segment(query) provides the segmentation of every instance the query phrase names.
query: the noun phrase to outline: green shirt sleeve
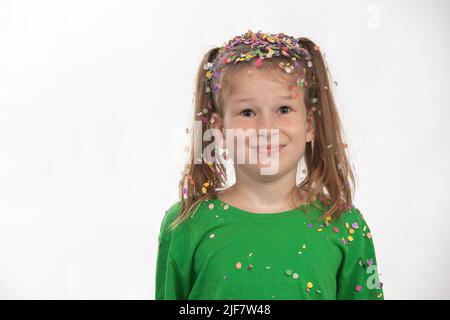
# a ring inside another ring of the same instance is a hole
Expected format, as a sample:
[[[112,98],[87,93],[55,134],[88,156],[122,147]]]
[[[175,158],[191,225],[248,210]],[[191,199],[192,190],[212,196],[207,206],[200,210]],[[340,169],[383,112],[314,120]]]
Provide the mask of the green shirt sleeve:
[[[344,253],[342,263],[337,276],[337,299],[346,300],[354,299],[375,300],[384,300],[382,285],[379,279],[375,250],[371,232],[365,220],[360,212],[357,208],[353,207],[352,209],[343,214],[340,228],[342,247]]]
[[[179,215],[180,203],[178,202],[170,207],[166,212],[161,224],[158,240],[158,249],[156,267],[155,296],[155,300],[183,300],[187,298],[190,289],[189,278],[189,271],[184,268],[180,268],[172,253],[173,247],[176,246],[172,233],[168,228],[171,222]]]

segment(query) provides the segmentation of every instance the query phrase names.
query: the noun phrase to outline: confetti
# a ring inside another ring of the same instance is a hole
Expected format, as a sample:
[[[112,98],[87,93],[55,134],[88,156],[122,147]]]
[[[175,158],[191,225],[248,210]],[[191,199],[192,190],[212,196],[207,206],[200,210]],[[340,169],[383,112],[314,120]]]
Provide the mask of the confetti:
[[[291,269],[287,269],[285,272],[286,275],[288,276],[292,276],[293,272]]]
[[[212,203],[211,202],[208,206],[209,209],[213,209],[214,208],[214,204]]]
[[[356,222],[352,224],[352,228],[357,229],[359,228],[358,222],[357,224]]]
[[[224,205],[223,209],[226,210],[230,209],[229,208],[229,205],[227,204],[225,205]]]
[[[279,67],[289,74],[293,73],[295,69],[300,74],[296,84],[300,87],[307,84],[305,80],[306,70],[303,66],[312,67],[312,57],[310,53],[301,42],[299,38],[288,36],[283,33],[275,34],[264,33],[260,31],[255,33],[249,30],[245,33],[234,37],[219,48],[215,62],[208,62],[204,64],[205,76],[206,80],[205,85],[206,92],[211,92],[211,86],[215,92],[221,88],[220,83],[215,83],[220,77],[223,65],[245,61],[256,60],[254,64],[257,68],[262,66],[263,60],[275,56],[279,57],[283,56],[289,58],[293,62],[280,62]],[[245,50],[239,48],[244,44]]]
[[[242,263],[241,262],[237,262],[235,266],[237,269],[241,269],[242,267]]]
[[[252,270],[253,268],[253,264],[251,264],[248,266],[248,270]]]
[[[369,232],[366,234],[367,238],[371,239],[372,237],[371,233]]]
[[[314,286],[312,282],[308,282],[307,284],[307,288],[310,289],[312,289]]]
[[[362,290],[362,286],[361,285],[357,285],[355,288],[356,291],[359,292]]]
[[[348,236],[348,240],[351,242],[355,239],[351,236]]]
[[[299,274],[297,273],[293,273],[292,275],[293,279],[298,279],[299,278]]]
[[[352,228],[351,228],[348,230],[350,234],[354,234],[355,230]]]
[[[312,228],[313,226],[310,222],[308,225],[308,228]]]
[[[209,182],[205,182],[202,187],[202,189],[201,187],[202,193],[207,193],[207,187],[208,187],[210,183]]]
[[[333,230],[335,233],[338,233],[339,229],[338,227],[334,227]]]
[[[213,239],[214,237],[215,239],[215,234],[213,233],[212,232],[209,236],[209,238]]]

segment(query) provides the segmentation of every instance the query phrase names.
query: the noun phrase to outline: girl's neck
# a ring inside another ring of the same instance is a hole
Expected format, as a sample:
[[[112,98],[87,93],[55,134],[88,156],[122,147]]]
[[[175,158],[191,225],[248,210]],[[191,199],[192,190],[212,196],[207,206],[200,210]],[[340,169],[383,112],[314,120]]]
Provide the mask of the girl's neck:
[[[274,179],[269,179],[270,176],[260,176],[264,179],[256,179],[237,169],[236,172],[236,183],[232,186],[216,194],[218,199],[245,210],[257,213],[269,213],[286,211],[305,203],[306,194],[302,193],[301,196],[297,193],[292,196],[292,191],[296,184],[296,170],[289,172],[283,176],[277,177],[271,177]]]

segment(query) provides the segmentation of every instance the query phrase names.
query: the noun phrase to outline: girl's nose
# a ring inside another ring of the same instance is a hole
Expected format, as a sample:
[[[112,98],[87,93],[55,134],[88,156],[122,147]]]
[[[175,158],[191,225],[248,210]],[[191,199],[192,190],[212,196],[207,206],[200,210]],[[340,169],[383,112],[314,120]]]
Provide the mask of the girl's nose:
[[[270,143],[270,141],[275,142],[278,137],[279,133],[279,129],[277,124],[276,121],[272,115],[261,115],[258,120],[256,131],[257,131],[257,135],[261,138],[269,140],[268,143]]]
[[[261,114],[258,118],[257,129],[266,129],[270,130],[273,129],[277,129],[276,122],[272,115],[266,114]]]

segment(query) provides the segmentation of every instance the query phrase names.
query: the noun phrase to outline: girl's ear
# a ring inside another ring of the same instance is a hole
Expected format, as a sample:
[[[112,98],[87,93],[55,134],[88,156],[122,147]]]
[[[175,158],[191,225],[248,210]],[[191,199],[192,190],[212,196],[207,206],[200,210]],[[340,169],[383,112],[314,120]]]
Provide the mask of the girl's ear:
[[[314,140],[315,134],[315,129],[314,114],[314,110],[309,110],[307,115],[306,124],[306,142],[310,142]]]

